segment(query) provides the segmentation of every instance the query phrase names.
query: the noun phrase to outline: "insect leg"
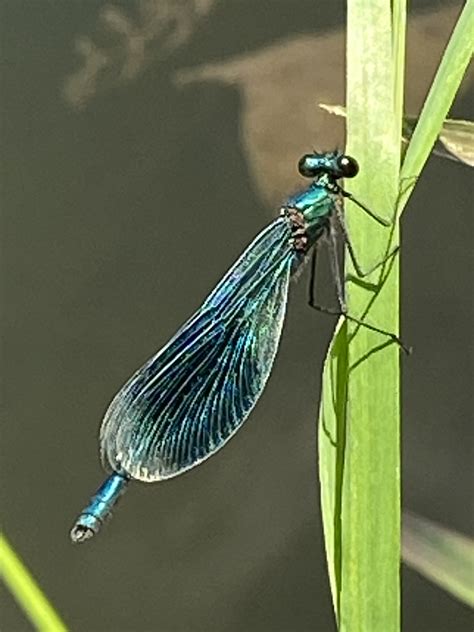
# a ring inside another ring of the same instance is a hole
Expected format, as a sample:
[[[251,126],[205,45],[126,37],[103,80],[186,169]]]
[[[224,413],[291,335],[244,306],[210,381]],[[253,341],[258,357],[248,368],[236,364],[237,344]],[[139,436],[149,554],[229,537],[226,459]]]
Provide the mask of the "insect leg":
[[[389,220],[384,219],[355,198],[352,193],[346,191],[339,186],[339,191],[343,197],[351,200],[357,206],[373,219],[386,228],[394,224],[395,217],[393,217]]]
[[[345,224],[343,213],[340,207],[336,207],[336,217],[341,230],[344,242],[347,247],[348,252],[357,274],[361,278],[367,277],[369,275],[384,264],[398,253],[400,249],[398,245],[393,248],[376,264],[367,270],[363,270],[359,263]]]
[[[334,278],[338,278],[338,282],[336,282],[336,287],[337,297],[339,305],[339,309],[318,305],[315,300],[316,276],[316,266],[318,254],[318,247],[321,242],[320,242],[315,245],[311,254],[311,264],[308,288],[308,305],[319,312],[333,316],[341,316],[345,308],[344,293],[340,272],[338,277],[335,276],[334,266],[337,265],[337,270],[339,271],[339,262],[334,263],[332,256],[331,259],[331,268]]]
[[[343,316],[348,320],[377,333],[384,335],[392,340],[400,346],[405,353],[409,355],[411,351],[396,334],[377,327],[357,318],[352,316],[348,313],[343,290],[343,285],[337,253],[337,232],[332,221],[329,228],[329,239],[328,243],[330,250],[330,254],[331,266],[335,282],[338,301],[340,306],[338,310],[329,308],[316,304],[314,298],[315,293],[314,289],[316,277],[316,261],[317,259],[316,248],[313,250],[311,268],[308,304],[314,309],[320,312],[336,316]]]

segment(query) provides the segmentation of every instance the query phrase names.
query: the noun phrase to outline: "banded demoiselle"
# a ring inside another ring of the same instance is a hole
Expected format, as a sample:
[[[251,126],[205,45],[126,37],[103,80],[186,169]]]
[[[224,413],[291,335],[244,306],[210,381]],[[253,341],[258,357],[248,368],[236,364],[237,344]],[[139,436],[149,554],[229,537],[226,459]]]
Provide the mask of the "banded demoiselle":
[[[358,172],[357,161],[336,151],[319,154],[315,152],[303,156],[299,162],[300,175],[313,179],[310,186],[284,203],[279,216],[260,232],[195,313],[166,345],[132,376],[114,398],[105,414],[100,431],[100,447],[103,466],[112,472],[77,518],[70,534],[73,543],[83,542],[97,533],[131,480],[154,482],[174,477],[201,463],[221,448],[239,429],[255,405],[268,379],[278,347],[286,308],[290,279],[299,270],[311,248],[327,235],[333,244],[338,223],[353,258],[353,251],[342,222],[342,197],[351,197],[337,181],[342,178],[353,178]],[[340,304],[344,308],[340,277],[336,279]],[[364,210],[384,224],[380,218],[359,203]]]

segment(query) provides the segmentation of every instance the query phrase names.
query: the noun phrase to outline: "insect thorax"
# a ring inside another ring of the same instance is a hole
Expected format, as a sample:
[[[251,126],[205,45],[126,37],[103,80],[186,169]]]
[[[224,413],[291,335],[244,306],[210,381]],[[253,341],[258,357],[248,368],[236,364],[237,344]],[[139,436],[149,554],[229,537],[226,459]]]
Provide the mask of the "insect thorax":
[[[293,245],[297,253],[305,254],[325,232],[328,226],[329,219],[335,209],[336,202],[339,197],[339,188],[334,182],[321,178],[305,190],[291,197],[281,209],[281,213],[287,217],[291,224]]]

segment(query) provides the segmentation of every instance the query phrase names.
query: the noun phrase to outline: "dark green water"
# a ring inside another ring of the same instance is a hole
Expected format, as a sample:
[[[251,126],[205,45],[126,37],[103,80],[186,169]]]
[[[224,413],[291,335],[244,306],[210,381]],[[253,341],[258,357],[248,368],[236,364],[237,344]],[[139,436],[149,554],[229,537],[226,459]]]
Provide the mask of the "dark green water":
[[[97,458],[97,431],[104,409],[123,381],[175,331],[272,214],[256,193],[239,137],[242,103],[236,90],[209,84],[178,90],[172,80],[175,70],[259,48],[290,35],[326,30],[343,22],[342,5],[334,12],[334,2],[285,1],[256,3],[244,0],[218,4],[188,40],[129,82],[104,88],[79,112],[61,98],[61,84],[79,63],[72,46],[77,35],[96,32],[100,2],[9,1],[2,2],[1,137],[3,400],[1,475],[2,526],[72,630],[80,632],[305,632],[334,630],[321,531],[316,464],[316,419],[321,368],[333,321],[306,308],[304,281],[293,288],[282,344],[270,383],[245,429],[215,458],[182,478],[158,485],[134,485],[106,530],[90,546],[72,547],[67,534],[75,516],[103,477]],[[418,187],[403,222],[403,336],[416,350],[404,364],[404,506],[462,531],[469,529],[472,447],[469,437],[472,412],[472,311],[470,273],[472,266],[472,177],[467,168],[432,158]],[[469,610],[411,572],[404,570],[404,629],[408,632],[459,632],[470,628]],[[2,586],[0,627],[6,632],[30,630],[30,625]],[[457,100],[453,115],[472,119],[471,92]],[[120,3],[136,16],[135,3]]]

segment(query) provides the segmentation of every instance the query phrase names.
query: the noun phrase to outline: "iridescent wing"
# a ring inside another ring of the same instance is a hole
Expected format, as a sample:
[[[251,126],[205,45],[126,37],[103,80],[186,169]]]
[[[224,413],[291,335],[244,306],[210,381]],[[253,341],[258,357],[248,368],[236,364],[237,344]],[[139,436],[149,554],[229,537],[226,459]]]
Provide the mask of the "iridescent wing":
[[[133,478],[150,482],[175,476],[204,460],[224,445],[244,422],[260,395],[268,378],[278,346],[284,318],[293,254],[290,223],[287,217],[279,217],[261,232],[211,293],[200,308],[169,342],[128,381],[115,397],[105,415],[101,430],[101,452],[104,465],[128,474]]]

